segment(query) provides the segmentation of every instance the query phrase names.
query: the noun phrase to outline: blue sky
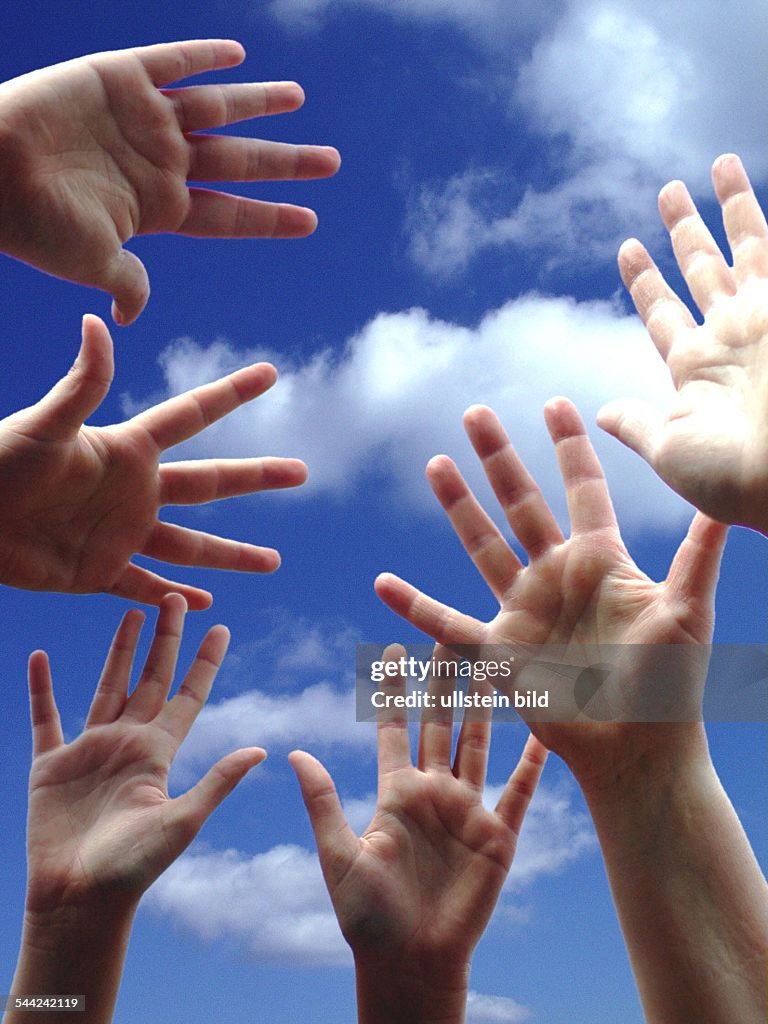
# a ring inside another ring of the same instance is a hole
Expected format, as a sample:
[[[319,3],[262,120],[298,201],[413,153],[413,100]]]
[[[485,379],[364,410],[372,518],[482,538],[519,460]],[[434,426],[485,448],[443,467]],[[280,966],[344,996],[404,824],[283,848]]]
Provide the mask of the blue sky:
[[[304,0],[59,5],[31,0],[15,7],[2,57],[2,78],[88,52],[179,38],[231,36],[246,45],[247,61],[218,80],[297,79],[308,96],[301,112],[236,129],[283,140],[334,144],[345,162],[333,180],[252,187],[248,195],[287,198],[316,208],[321,224],[313,238],[288,243],[144,238],[132,244],[149,269],[154,293],[136,325],[115,332],[117,369],[114,389],[93,422],[113,422],[137,407],[267,354],[282,373],[274,392],[186,447],[187,455],[287,454],[306,458],[312,476],[304,494],[270,494],[167,514],[175,521],[279,547],[284,565],[275,576],[258,578],[190,571],[183,577],[214,589],[214,608],[189,620],[185,657],[214,621],[229,625],[234,641],[207,711],[180,756],[175,782],[182,786],[233,745],[263,743],[271,756],[211,820],[192,851],[148,898],[138,916],[115,1020],[193,1024],[211,1019],[328,1022],[354,1019],[352,971],[320,882],[311,834],[285,754],[299,744],[324,758],[361,829],[375,788],[374,741],[368,726],[355,723],[350,694],[356,642],[419,639],[376,600],[371,581],[387,569],[480,617],[493,614],[492,601],[465,558],[423,480],[424,462],[439,450],[453,454],[486,497],[460,426],[461,410],[476,400],[493,404],[560,515],[563,507],[540,407],[554,393],[573,397],[589,422],[604,399],[632,393],[664,402],[669,384],[622,292],[613,256],[623,236],[636,233],[648,243],[673,282],[679,283],[656,213],[655,192],[669,177],[685,177],[720,238],[719,218],[708,181],[711,162],[722,150],[741,152],[764,201],[768,174],[761,95],[768,28],[760,0],[747,0],[734,22],[711,0],[648,1],[641,10],[626,0],[520,2],[511,16],[508,0]],[[498,913],[475,957],[470,1024],[640,1022],[642,1017],[585,808],[564,767],[552,758]],[[9,988],[23,904],[25,787],[30,750],[24,681],[27,652],[40,645],[50,651],[66,731],[78,731],[122,604],[113,598],[30,594],[2,592],[4,869],[0,883],[0,992]],[[35,400],[71,365],[84,311],[109,316],[106,296],[54,280],[2,258],[7,364],[0,385],[2,415]],[[631,551],[651,577],[664,576],[691,512],[630,454],[593,428]],[[737,643],[766,641],[768,544],[746,530],[730,537],[718,598],[717,640]],[[758,792],[766,755],[765,725],[712,724],[709,736],[717,768],[761,858],[766,852],[766,806]],[[488,779],[503,781],[525,739],[521,725],[497,728]]]

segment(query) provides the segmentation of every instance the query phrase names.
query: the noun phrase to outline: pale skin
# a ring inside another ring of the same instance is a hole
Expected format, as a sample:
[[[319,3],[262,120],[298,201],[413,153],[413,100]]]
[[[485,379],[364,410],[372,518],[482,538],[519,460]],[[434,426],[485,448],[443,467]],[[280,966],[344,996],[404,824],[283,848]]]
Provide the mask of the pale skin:
[[[493,812],[482,805],[491,727],[486,713],[466,716],[453,760],[451,754],[453,731],[452,711],[423,713],[417,763],[412,762],[407,722],[401,711],[379,711],[378,742],[378,798],[375,816],[361,837],[356,836],[347,822],[332,779],[320,762],[306,752],[294,751],[289,758],[297,774],[317,842],[319,858],[339,923],[355,959],[360,1024],[461,1024],[464,1020],[471,955],[491,916],[514,856],[520,828],[546,759],[546,750],[531,736]],[[405,693],[404,678],[395,675],[382,686],[390,695]],[[404,649],[393,644],[385,653],[385,660],[400,658]],[[430,684],[432,691],[454,683],[441,679]]]
[[[667,416],[637,400],[617,400],[600,410],[597,423],[643,457],[668,484],[701,510],[724,523],[745,525],[768,535],[768,227],[740,159],[730,153],[716,160],[712,175],[733,260],[729,265],[700,216],[684,184],[676,180],[665,186],[659,197],[659,210],[669,233],[677,262],[704,321],[698,326],[688,308],[672,290],[642,244],[634,238],[625,242],[619,253],[620,272],[652,340],[668,368],[678,393]]]
[[[161,506],[197,504],[271,488],[293,487],[306,480],[306,466],[299,460],[280,458],[220,459],[159,463],[164,450],[194,435],[213,422],[268,390],[277,379],[276,369],[266,362],[253,365],[144,411],[126,422],[100,428],[83,424],[99,406],[109,390],[114,370],[112,342],[104,323],[89,314],[83,320],[82,345],[74,367],[41,401],[0,421],[0,583],[26,589],[84,593],[106,592],[147,604],[157,604],[170,592],[182,593],[191,609],[208,608],[212,599],[208,590],[173,582],[131,561],[135,553],[175,564],[252,572],[271,572],[281,563],[276,551],[159,521]]]
[[[146,888],[183,852],[212,813],[250,769],[266,757],[262,748],[243,748],[224,757],[189,791],[171,800],[167,787],[168,772],[177,750],[205,702],[228,645],[229,633],[224,626],[214,626],[206,635],[189,670],[175,695],[169,701],[187,605],[179,594],[163,599],[152,645],[136,688],[128,695],[131,668],[144,617],[137,609],[128,612],[117,630],[82,733],[70,743],[65,743],[53,691],[50,667],[44,651],[34,652],[28,664],[33,743],[28,819],[28,879],[22,944],[12,994],[84,994],[86,1010],[77,1016],[86,1024],[106,1024],[111,1021],[135,909]],[[9,1009],[5,1019],[11,1024],[33,1021],[37,1012]],[[72,1019],[71,1011],[47,1011],[52,1023]]]
[[[318,221],[312,210],[291,204],[267,202],[189,185],[189,180],[211,182],[313,179],[333,175],[341,164],[337,150],[327,146],[293,145],[240,137],[205,135],[205,131],[256,117],[291,112],[303,105],[304,93],[296,82],[217,84],[177,88],[160,88],[197,74],[234,67],[244,61],[244,48],[233,40],[192,40],[89,55],[21,76],[0,86],[0,250],[55,276],[107,291],[113,298],[113,317],[118,324],[128,325],[142,312],[149,295],[149,279],[141,260],[122,246],[135,235],[166,232],[202,237],[250,238],[299,237],[312,233]]]
[[[528,720],[533,734],[567,762],[581,786],[594,819],[648,1024],[731,1024],[735,1020],[757,1024],[765,1019],[764,964],[768,941],[768,892],[750,845],[712,766],[701,721],[603,721],[584,714],[569,722]],[[626,651],[624,679],[607,678],[608,702],[655,683],[649,672],[656,663],[639,645],[689,645],[694,655],[668,683],[700,702],[707,659],[694,656],[712,637],[714,593],[727,528],[698,513],[663,582],[654,582],[635,565],[621,538],[602,470],[574,406],[556,398],[544,410],[565,485],[571,522],[571,536],[565,537],[492,410],[475,406],[466,413],[465,426],[509,524],[529,558],[524,565],[474,497],[452,460],[442,455],[429,462],[428,477],[453,526],[498,603],[499,611],[488,623],[462,614],[388,573],[377,579],[377,593],[393,610],[443,645],[492,644],[531,654],[533,645],[612,645]]]

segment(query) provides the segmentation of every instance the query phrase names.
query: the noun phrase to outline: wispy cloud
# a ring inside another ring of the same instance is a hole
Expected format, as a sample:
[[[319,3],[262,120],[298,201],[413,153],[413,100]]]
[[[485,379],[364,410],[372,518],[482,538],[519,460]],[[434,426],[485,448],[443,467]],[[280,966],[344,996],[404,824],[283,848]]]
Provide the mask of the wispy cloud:
[[[338,927],[323,880],[316,854],[295,845],[281,845],[253,857],[234,850],[190,852],[181,857],[155,884],[148,895],[149,905],[167,914],[205,940],[232,939],[256,959],[310,966],[348,965],[352,958]]]
[[[469,991],[467,1001],[467,1024],[521,1024],[532,1019],[532,1014],[530,1010],[508,997],[482,994],[474,991]]]
[[[371,752],[376,744],[375,725],[356,721],[355,695],[353,690],[338,690],[326,683],[317,683],[295,694],[277,694],[255,689],[207,706],[202,710],[174,762],[173,777],[175,784],[188,784],[202,769],[232,750],[245,746],[260,745],[271,751],[284,751],[299,746],[322,752],[337,748]]]
[[[340,9],[379,10],[420,25],[447,21],[473,40],[483,54],[490,97],[506,91],[510,121],[498,124],[501,135],[508,130],[513,163],[516,149],[538,147],[541,162],[550,161],[545,188],[520,178],[521,167],[484,166],[488,159],[479,151],[473,168],[451,173],[441,182],[415,182],[408,221],[411,255],[422,268],[440,278],[460,273],[478,252],[501,245],[546,252],[547,264],[609,259],[627,234],[657,235],[655,192],[668,177],[685,177],[696,192],[709,192],[709,166],[720,151],[739,151],[756,179],[764,181],[768,173],[763,114],[751,98],[762,93],[766,36],[763,0],[745,0],[736,18],[713,0],[683,0],[673,5],[660,0],[649,0],[641,8],[627,0],[580,0],[511,6],[502,0],[273,0],[272,12],[288,24],[319,24],[324,14]],[[515,59],[508,58],[513,40]]]
[[[422,309],[378,314],[339,350],[317,353],[302,365],[286,368],[273,391],[230,416],[176,451],[188,456],[251,456],[254,452],[301,456],[310,466],[310,482],[305,488],[285,493],[282,500],[296,500],[306,495],[350,493],[374,472],[378,487],[388,477],[388,495],[415,508],[437,508],[422,477],[427,458],[444,450],[456,457],[470,480],[485,493],[481,472],[461,430],[461,413],[472,402],[490,403],[499,414],[562,521],[566,518],[561,483],[540,411],[546,399],[565,393],[577,403],[588,424],[604,401],[621,396],[640,397],[663,408],[673,393],[666,371],[637,317],[626,315],[620,305],[603,301],[585,302],[528,294],[488,313],[474,328],[435,319]],[[653,505],[655,529],[676,528],[690,516],[686,506],[631,453],[599,431],[594,431],[596,446],[603,461],[622,525],[629,530],[647,525],[646,508]],[[169,394],[176,394],[264,354],[262,350],[242,351],[221,340],[208,347],[183,338],[167,348],[161,358]],[[123,403],[129,413],[140,404],[128,396]],[[635,499],[640,485],[647,490],[643,506]]]

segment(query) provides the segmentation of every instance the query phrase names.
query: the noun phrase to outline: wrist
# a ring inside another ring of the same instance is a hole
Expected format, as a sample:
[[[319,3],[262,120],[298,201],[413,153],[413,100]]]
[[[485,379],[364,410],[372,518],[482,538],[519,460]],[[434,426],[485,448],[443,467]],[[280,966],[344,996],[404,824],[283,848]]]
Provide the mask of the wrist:
[[[130,930],[137,906],[133,904],[114,906],[105,901],[88,903],[84,901],[77,905],[67,904],[44,910],[31,909],[29,905],[25,908],[22,941],[24,945],[38,950],[44,954],[63,947],[82,949],[101,947],[106,942],[110,943],[118,936]]]
[[[606,743],[599,737],[594,746],[594,751],[571,758],[565,758],[590,807],[616,804],[625,805],[647,793],[649,797],[669,791],[671,787],[688,784],[713,770],[703,722],[689,723],[627,723],[618,727],[614,736]]]
[[[469,957],[420,957],[394,961],[356,957],[355,967],[360,1024],[458,1024],[464,1021],[470,970]]]

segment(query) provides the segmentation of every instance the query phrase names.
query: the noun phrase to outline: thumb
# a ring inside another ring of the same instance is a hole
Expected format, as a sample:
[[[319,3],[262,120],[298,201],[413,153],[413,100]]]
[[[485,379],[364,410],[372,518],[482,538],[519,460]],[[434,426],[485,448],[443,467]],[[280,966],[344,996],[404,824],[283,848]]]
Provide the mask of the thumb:
[[[317,845],[319,859],[328,887],[332,891],[346,872],[349,865],[359,851],[359,841],[347,821],[332,778],[322,764],[308,753],[296,750],[289,754],[289,761],[298,779]]]
[[[599,410],[596,419],[598,426],[616,438],[652,465],[654,453],[663,427],[664,419],[660,412],[642,401],[634,399],[621,399],[610,402]]]
[[[127,326],[136,320],[145,307],[149,297],[150,287],[147,272],[141,260],[131,252],[122,248],[117,251],[97,284],[113,296],[112,311],[113,320],[120,326]]]
[[[179,830],[179,834],[184,848],[195,836],[210,815],[236,787],[242,780],[249,770],[262,762],[266,757],[265,749],[256,747],[238,749],[222,758],[210,769],[200,781],[187,792],[174,800],[172,806],[174,823]]]
[[[84,422],[99,406],[107,394],[114,375],[114,365],[112,341],[109,332],[101,319],[91,314],[87,314],[83,317],[81,346],[77,357],[71,369],[34,408],[38,425],[44,427],[46,434],[53,439],[64,439],[76,434]]]

